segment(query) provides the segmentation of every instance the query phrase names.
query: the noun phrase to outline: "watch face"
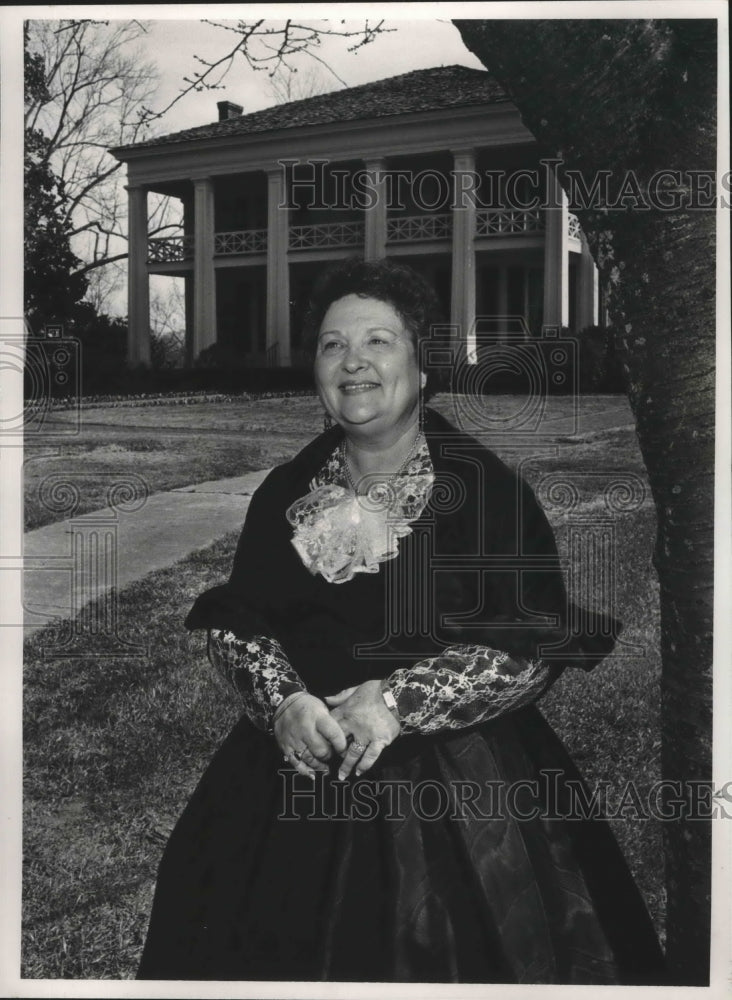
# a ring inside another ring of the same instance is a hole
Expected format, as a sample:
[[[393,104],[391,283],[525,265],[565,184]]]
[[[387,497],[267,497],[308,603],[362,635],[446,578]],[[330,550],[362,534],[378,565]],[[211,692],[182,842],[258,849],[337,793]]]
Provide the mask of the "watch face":
[[[383,698],[388,708],[392,711],[396,711],[397,707],[395,699],[391,691],[387,689],[383,689],[382,694]]]

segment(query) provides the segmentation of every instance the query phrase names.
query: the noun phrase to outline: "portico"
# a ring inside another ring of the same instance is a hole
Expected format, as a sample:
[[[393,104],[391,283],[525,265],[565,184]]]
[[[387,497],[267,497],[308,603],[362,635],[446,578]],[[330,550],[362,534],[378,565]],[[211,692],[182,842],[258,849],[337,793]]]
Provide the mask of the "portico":
[[[487,317],[522,317],[529,335],[539,335],[542,327],[571,327],[575,333],[598,320],[598,290],[595,264],[552,168],[539,160],[535,140],[487,72],[449,67],[422,71],[245,115],[238,113],[213,124],[114,151],[127,164],[129,208],[129,359],[132,364],[150,363],[148,276],[157,273],[185,278],[188,302],[186,339],[189,362],[213,344],[222,344],[252,365],[292,366],[301,362],[299,330],[304,293],[318,265],[350,255],[404,257],[434,281],[455,335],[469,345],[476,323]],[[147,199],[151,191],[181,199],[184,219],[181,234],[161,239],[147,237]],[[530,180],[529,191],[504,182],[520,173]]]

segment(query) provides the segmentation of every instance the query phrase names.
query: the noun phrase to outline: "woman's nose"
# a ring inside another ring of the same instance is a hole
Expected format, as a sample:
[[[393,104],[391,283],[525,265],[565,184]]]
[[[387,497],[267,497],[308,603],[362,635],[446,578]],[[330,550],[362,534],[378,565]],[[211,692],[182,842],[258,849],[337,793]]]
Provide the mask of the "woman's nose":
[[[367,364],[358,346],[351,346],[346,351],[343,360],[343,367],[350,372],[358,370]]]

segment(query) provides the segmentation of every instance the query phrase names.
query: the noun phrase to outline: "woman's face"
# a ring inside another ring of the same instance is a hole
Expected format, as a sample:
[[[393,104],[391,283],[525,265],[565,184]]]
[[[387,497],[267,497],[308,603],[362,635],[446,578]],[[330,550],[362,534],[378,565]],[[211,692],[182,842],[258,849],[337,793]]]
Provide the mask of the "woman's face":
[[[418,406],[420,389],[426,378],[420,373],[411,336],[400,317],[391,305],[376,299],[349,294],[331,304],[322,322],[318,336],[314,373],[317,390],[327,412],[346,430],[364,436],[403,432],[413,422]]]

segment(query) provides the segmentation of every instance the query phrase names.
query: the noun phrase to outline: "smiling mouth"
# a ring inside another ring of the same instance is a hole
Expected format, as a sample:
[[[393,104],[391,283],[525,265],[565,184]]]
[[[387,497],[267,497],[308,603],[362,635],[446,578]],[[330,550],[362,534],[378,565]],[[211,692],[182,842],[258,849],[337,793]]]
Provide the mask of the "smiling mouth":
[[[361,382],[357,383],[350,382],[339,385],[340,390],[346,394],[356,394],[369,391],[378,388],[380,384],[373,382]]]

